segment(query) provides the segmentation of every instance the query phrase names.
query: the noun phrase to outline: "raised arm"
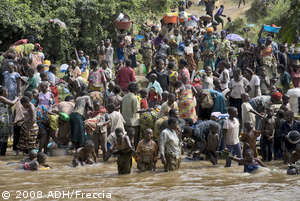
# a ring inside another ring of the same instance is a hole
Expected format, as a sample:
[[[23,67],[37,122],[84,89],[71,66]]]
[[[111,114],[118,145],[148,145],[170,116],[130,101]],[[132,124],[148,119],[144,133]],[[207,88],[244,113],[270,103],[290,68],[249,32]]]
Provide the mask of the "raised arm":
[[[257,43],[259,43],[259,41],[261,38],[262,33],[264,30],[264,25],[262,25],[262,26],[259,33],[258,34],[258,38]]]
[[[11,106],[15,104],[16,104],[16,103],[19,99],[20,98],[15,98],[15,100],[13,101],[10,100],[5,97],[1,96],[0,97],[0,102],[2,102]]]

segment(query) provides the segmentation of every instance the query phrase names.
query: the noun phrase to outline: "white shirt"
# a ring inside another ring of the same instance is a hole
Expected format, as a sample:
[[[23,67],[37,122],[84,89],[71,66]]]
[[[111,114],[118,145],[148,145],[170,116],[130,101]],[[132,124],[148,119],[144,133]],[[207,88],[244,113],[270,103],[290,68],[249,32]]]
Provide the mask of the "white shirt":
[[[227,132],[224,139],[225,139],[225,145],[235,145],[239,143],[239,132],[240,124],[238,119],[236,118],[235,118],[232,120],[228,119],[224,121],[223,129],[226,129],[227,131]]]
[[[113,58],[114,50],[110,45],[107,49],[106,47],[106,59],[108,62],[109,69],[110,68],[114,67],[113,66]]]
[[[249,83],[249,85],[251,88],[252,89],[248,92],[250,97],[250,98],[254,98],[255,96],[255,87],[258,87],[258,92],[257,96],[261,96],[260,83],[260,79],[257,75],[253,75]]]
[[[177,160],[180,156],[181,151],[180,146],[180,142],[176,132],[174,130],[170,130],[168,127],[161,132],[160,139],[160,151],[161,155],[163,155],[168,154],[174,156]]]
[[[228,84],[230,80],[229,70],[225,68],[222,72],[219,79],[221,84],[221,89],[224,90],[228,88]]]
[[[214,89],[213,78],[212,76],[205,76],[205,78],[200,80],[202,81],[202,89]]]
[[[42,83],[41,82],[40,72],[39,74],[39,72],[36,72],[33,77],[36,79],[38,84]]]
[[[125,123],[125,121],[123,117],[120,112],[115,111],[110,114],[111,126],[111,132],[115,132],[116,128],[122,128],[123,131],[125,131],[124,125]]]
[[[255,114],[250,112],[250,110],[254,110],[250,103],[248,102],[244,102],[246,103],[243,103],[241,107],[242,109],[242,127],[244,127],[244,124],[247,122],[251,122],[254,127],[256,124],[256,118]]]
[[[184,52],[188,55],[193,54],[193,44],[191,43],[190,45],[185,47],[184,50]]]
[[[248,80],[247,79],[243,77],[240,81],[237,82],[233,79],[231,80],[229,84],[229,87],[231,90],[230,98],[231,97],[235,99],[241,99],[241,94],[245,93],[245,90],[249,84]]]

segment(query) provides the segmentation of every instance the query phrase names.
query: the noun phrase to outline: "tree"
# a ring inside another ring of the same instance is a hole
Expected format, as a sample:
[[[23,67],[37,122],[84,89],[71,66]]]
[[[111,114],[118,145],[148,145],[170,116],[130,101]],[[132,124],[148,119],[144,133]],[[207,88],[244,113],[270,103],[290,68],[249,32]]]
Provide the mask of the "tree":
[[[113,22],[117,15],[121,12],[125,13],[131,17],[137,24],[139,28],[139,23],[144,21],[151,16],[158,16],[167,10],[172,0],[80,0],[1,0],[0,9],[0,37],[3,42],[0,50],[4,51],[14,42],[29,35],[34,35],[37,40],[43,47],[47,58],[49,58],[54,62],[70,59],[75,47],[82,49],[92,56],[94,56],[97,45],[101,39],[108,37],[114,38],[114,33]],[[62,21],[66,24],[66,28],[62,28],[57,24],[50,23],[50,19],[57,19]]]

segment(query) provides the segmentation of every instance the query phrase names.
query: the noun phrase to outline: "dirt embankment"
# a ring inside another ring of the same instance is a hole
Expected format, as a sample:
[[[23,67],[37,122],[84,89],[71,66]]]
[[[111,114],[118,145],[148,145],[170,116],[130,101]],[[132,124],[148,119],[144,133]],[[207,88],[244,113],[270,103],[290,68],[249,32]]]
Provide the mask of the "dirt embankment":
[[[224,5],[224,13],[226,16],[230,16],[232,20],[236,19],[236,18],[245,16],[245,12],[250,8],[252,1],[246,0],[245,0],[246,4],[245,7],[242,3],[240,8],[238,8],[238,6],[239,0],[219,0],[216,4],[216,6]],[[206,14],[205,10],[205,6],[198,6],[198,4],[199,0],[192,0],[193,4],[192,7],[186,11],[194,15],[200,16]],[[215,13],[217,10],[217,9],[213,12]]]

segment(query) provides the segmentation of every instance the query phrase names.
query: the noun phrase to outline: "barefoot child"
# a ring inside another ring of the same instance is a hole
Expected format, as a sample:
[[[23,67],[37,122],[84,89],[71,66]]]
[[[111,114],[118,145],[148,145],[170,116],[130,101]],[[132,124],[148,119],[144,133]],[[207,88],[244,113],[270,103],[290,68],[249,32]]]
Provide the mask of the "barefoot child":
[[[144,139],[140,141],[137,147],[136,159],[137,163],[137,168],[141,171],[151,170],[155,171],[158,154],[158,147],[156,143],[152,140],[153,133],[152,129],[148,128],[145,132]]]

